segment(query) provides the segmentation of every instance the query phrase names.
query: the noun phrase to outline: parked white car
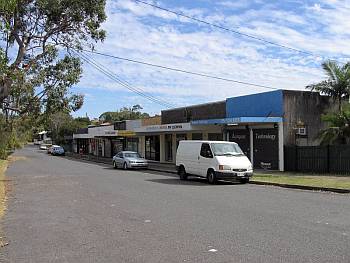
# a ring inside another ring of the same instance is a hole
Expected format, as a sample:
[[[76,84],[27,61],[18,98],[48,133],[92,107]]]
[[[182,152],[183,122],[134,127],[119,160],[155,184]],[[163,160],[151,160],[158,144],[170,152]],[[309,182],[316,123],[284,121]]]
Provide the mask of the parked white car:
[[[113,158],[113,167],[116,168],[122,168],[126,170],[130,168],[148,168],[148,161],[140,156],[139,153],[130,151],[123,151],[116,154]]]
[[[249,182],[249,178],[254,175],[252,165],[248,158],[244,154],[238,145],[234,142],[216,141],[198,141],[184,140],[179,142],[179,146],[177,150],[176,159],[176,167],[181,180],[185,180],[190,175],[192,175],[207,178],[209,183],[214,184],[218,179],[231,180],[237,180],[243,183]]]
[[[39,149],[42,150],[47,150],[53,145],[49,144],[44,144],[44,143],[40,145]]]

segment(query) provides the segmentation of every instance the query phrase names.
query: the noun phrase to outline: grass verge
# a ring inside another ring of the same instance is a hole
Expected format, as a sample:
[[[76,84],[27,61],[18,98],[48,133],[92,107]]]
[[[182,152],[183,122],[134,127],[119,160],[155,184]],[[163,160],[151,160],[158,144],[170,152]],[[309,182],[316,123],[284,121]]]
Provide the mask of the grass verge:
[[[296,185],[308,186],[317,187],[331,188],[344,189],[350,189],[350,176],[318,176],[292,175],[285,174],[285,175],[258,174],[254,176],[252,181],[263,182],[283,184]]]
[[[0,160],[0,220],[4,214],[6,206],[5,203],[6,199],[6,195],[5,176],[5,172],[7,168],[8,162],[7,160]]]

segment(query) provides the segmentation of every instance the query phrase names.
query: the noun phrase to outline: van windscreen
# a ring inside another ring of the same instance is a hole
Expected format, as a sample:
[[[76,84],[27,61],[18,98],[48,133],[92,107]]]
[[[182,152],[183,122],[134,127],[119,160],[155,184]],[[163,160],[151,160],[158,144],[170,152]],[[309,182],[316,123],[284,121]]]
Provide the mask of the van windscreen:
[[[237,144],[229,143],[212,143],[211,145],[213,152],[215,156],[238,156],[245,155]]]

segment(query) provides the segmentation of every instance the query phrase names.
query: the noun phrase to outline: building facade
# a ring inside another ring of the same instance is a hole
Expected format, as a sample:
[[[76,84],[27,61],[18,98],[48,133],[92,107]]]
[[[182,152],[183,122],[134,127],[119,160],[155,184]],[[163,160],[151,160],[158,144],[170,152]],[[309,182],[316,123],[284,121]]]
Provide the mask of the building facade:
[[[166,163],[175,163],[176,151],[180,140],[193,140],[232,141],[238,143],[244,152],[251,161],[255,169],[261,169],[284,170],[284,145],[291,145],[307,146],[319,144],[317,137],[320,130],[325,127],[321,119],[321,115],[334,106],[332,99],[314,92],[302,91],[277,90],[269,92],[229,98],[223,101],[178,108],[162,111],[161,116],[141,120],[120,122],[113,125],[98,127],[89,127],[87,133],[75,135],[77,153],[82,146],[84,152],[109,157],[121,150],[132,150],[137,151],[148,160]]]

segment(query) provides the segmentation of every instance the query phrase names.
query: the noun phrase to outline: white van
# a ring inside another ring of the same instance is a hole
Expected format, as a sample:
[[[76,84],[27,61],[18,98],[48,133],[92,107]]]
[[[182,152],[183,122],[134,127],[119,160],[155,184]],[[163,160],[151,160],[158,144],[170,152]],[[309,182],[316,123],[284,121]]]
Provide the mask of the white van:
[[[244,154],[237,143],[222,141],[198,141],[184,140],[179,142],[176,157],[176,162],[177,170],[181,180],[186,180],[188,175],[192,175],[207,178],[209,183],[214,184],[218,179],[233,180],[238,180],[242,183],[247,183],[252,175],[253,177],[253,170],[252,165],[248,158]]]

